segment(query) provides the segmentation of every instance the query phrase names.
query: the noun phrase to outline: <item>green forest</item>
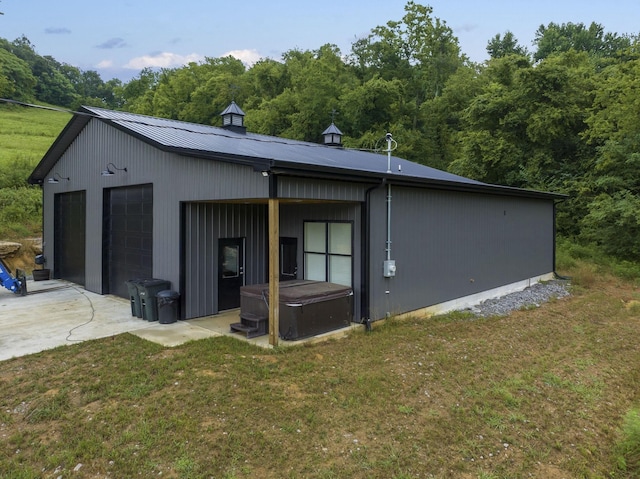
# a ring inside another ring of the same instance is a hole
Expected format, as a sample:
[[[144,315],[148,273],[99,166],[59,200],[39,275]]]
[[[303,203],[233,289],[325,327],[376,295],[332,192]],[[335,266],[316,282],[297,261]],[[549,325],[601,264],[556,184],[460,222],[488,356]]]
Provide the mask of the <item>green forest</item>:
[[[387,131],[398,141],[397,155],[416,162],[489,183],[568,194],[568,199],[558,204],[558,234],[573,241],[599,247],[605,253],[633,262],[640,260],[640,43],[638,34],[606,32],[604,25],[575,23],[540,25],[531,46],[522,46],[510,31],[498,33],[485,44],[490,59],[480,64],[470,61],[461,49],[454,31],[429,6],[411,1],[406,4],[403,17],[372,28],[368,35],[353,42],[350,52],[342,52],[333,44],[322,45],[316,50],[288,50],[280,60],[264,59],[249,67],[233,57],[211,58],[179,68],[155,70],[145,69],[126,84],[115,78],[104,82],[96,71],[85,71],[40,54],[25,36],[12,41],[0,38],[0,97],[21,102],[54,105],[74,110],[83,104],[212,125],[220,124],[219,114],[233,98],[245,112],[248,131],[316,142],[335,114],[335,122],[344,134],[344,147],[376,149]],[[0,189],[28,188],[15,175],[0,171]],[[17,163],[11,161],[0,164],[0,169]]]

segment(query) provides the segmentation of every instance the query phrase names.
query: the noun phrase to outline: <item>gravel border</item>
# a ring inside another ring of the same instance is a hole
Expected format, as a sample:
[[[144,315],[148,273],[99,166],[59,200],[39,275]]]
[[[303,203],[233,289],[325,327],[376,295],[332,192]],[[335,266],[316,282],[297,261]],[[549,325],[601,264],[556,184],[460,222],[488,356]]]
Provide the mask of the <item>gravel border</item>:
[[[513,311],[528,307],[538,307],[552,299],[558,299],[569,295],[570,281],[557,279],[549,281],[537,283],[521,291],[512,293],[498,298],[486,300],[472,307],[465,310],[479,317],[505,316]]]

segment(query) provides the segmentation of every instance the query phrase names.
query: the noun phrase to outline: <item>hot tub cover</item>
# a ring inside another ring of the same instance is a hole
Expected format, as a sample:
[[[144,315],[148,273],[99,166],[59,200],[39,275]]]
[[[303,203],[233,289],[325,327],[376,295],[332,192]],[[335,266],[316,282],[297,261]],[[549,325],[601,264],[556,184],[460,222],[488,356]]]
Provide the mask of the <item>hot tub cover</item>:
[[[329,301],[336,298],[354,295],[350,287],[333,283],[323,282],[308,280],[292,280],[280,283],[279,292],[280,298],[280,302],[292,307],[308,305],[319,302]],[[241,288],[241,295],[246,297],[261,298],[268,304],[269,290],[269,283],[263,284],[245,286]]]

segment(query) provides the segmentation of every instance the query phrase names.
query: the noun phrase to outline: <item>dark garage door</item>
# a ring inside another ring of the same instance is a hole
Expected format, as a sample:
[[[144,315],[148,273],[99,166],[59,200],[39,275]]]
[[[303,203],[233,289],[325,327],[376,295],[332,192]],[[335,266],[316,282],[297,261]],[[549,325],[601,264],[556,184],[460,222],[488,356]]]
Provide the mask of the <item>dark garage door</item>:
[[[152,185],[139,185],[131,187],[114,188],[105,191],[105,245],[103,269],[106,274],[103,283],[108,289],[105,293],[128,298],[128,292],[125,281],[138,278],[152,278],[152,214],[153,206]]]
[[[54,198],[54,277],[64,279],[85,286],[85,256],[86,222],[85,214],[86,210],[86,191],[77,191],[68,193],[56,194]]]

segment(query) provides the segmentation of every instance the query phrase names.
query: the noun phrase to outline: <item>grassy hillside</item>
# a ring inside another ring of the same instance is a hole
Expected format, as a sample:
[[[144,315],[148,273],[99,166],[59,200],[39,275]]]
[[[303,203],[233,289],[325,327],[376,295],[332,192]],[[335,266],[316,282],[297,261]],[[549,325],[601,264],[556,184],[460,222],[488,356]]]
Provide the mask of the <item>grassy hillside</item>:
[[[500,317],[481,319],[458,313],[430,319],[391,320],[367,333],[357,333],[346,339],[290,349],[264,350],[227,337],[205,339],[169,349],[128,334],[74,345],[0,363],[0,477],[20,478],[63,477],[261,478],[476,479],[551,478],[633,478],[640,472],[640,419],[636,419],[640,398],[640,347],[640,292],[637,281],[623,280],[594,265],[564,257],[562,271],[573,276],[572,296]]]
[[[12,160],[21,159],[27,159],[32,167],[36,165],[72,116],[66,113],[34,108],[9,106],[11,107],[0,107],[0,169],[6,167]]]
[[[40,188],[27,186],[28,176],[62,130],[70,118],[70,114],[43,109],[2,105],[0,109],[0,240],[18,240],[22,238],[40,235],[42,209]]]

